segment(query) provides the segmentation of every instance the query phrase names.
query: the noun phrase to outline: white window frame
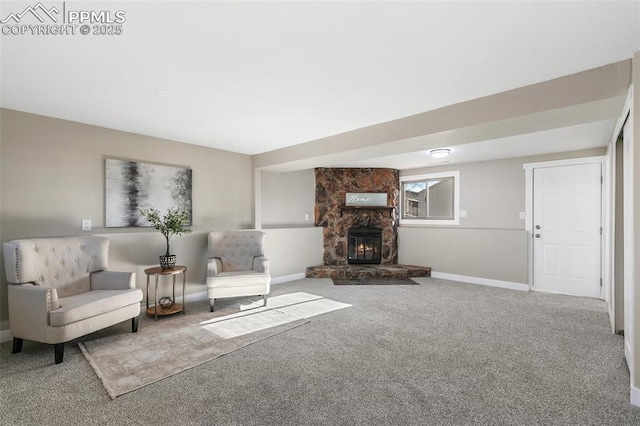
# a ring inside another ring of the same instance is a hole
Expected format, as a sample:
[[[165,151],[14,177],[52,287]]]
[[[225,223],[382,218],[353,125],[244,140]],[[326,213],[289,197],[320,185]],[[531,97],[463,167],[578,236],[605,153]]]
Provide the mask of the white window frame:
[[[400,176],[400,225],[441,225],[446,226],[459,225],[459,211],[460,205],[459,201],[460,195],[460,175],[459,171],[450,171],[446,172],[427,174]],[[454,203],[453,210],[453,219],[440,219],[436,220],[430,219],[414,219],[404,218],[405,199],[404,188],[404,183],[407,182],[424,180],[442,178],[448,178],[454,178],[454,194],[453,199]]]

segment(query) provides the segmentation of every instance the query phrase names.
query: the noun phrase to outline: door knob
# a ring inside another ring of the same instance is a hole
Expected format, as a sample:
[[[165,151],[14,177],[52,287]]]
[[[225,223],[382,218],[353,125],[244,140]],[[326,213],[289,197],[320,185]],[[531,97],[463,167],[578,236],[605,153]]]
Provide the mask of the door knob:
[[[535,238],[540,238],[541,236],[541,234],[535,234]]]
[[[540,229],[541,228],[540,225],[536,225],[535,228],[536,229]]]

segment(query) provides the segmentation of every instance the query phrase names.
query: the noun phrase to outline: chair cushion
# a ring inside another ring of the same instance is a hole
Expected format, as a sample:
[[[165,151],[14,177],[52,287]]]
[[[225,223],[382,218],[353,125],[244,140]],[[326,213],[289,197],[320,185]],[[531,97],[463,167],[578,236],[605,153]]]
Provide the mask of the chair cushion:
[[[236,287],[251,286],[264,284],[268,284],[270,281],[270,274],[253,271],[235,271],[233,272],[222,272],[212,277],[207,277],[207,287],[210,288]]]
[[[129,289],[125,290],[97,290],[58,299],[61,307],[50,312],[50,326],[63,326],[121,308],[128,305],[139,303],[142,299],[143,295],[141,289]]]

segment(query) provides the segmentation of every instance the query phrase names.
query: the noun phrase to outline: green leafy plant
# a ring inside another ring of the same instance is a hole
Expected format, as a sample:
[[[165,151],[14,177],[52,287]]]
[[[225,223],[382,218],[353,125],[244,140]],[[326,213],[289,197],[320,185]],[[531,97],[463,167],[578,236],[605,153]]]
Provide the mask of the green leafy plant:
[[[176,208],[170,208],[162,217],[160,211],[155,208],[150,208],[145,210],[141,208],[140,214],[144,216],[154,227],[162,233],[166,240],[166,255],[170,256],[170,238],[174,235],[189,234],[187,233],[193,232],[188,227],[189,219],[189,215],[186,211]]]

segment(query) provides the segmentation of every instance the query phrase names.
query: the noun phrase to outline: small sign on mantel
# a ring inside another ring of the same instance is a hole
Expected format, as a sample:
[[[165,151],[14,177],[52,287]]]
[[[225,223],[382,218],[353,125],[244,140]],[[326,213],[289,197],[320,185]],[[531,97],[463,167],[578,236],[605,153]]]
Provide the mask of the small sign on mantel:
[[[382,207],[387,207],[387,193],[346,193],[345,206],[349,206]]]

